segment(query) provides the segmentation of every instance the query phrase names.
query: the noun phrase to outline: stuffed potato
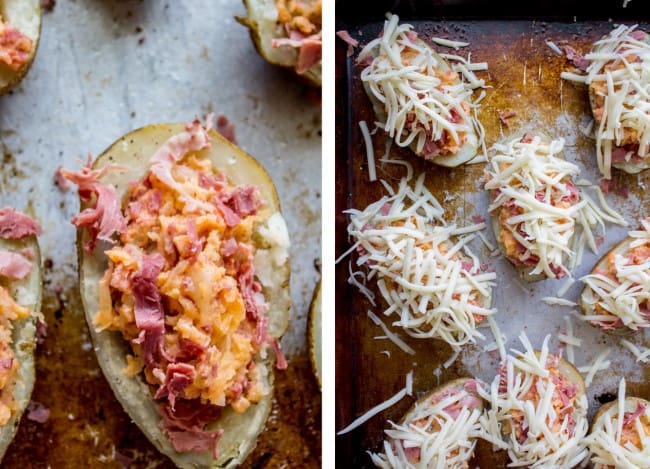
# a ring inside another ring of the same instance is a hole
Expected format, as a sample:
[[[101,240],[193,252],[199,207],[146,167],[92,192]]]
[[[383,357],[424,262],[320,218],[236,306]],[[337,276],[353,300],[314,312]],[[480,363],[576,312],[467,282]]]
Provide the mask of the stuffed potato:
[[[42,278],[39,249],[36,237],[40,232],[40,227],[33,220],[11,209],[0,209],[0,305],[2,312],[0,323],[1,342],[0,347],[0,459],[2,459],[18,428],[21,417],[29,402],[35,380],[35,364],[34,353],[36,346],[36,324],[40,309],[42,286]]]
[[[5,0],[0,3],[0,94],[6,93],[24,77],[34,59],[40,36],[41,13],[39,0]]]
[[[92,165],[77,172],[65,171],[66,177],[79,185],[83,211],[72,220],[80,229],[78,239],[81,295],[99,363],[118,400],[155,446],[181,467],[233,467],[242,462],[254,447],[259,433],[263,430],[271,405],[274,355],[267,351],[273,347],[279,368],[287,366],[277,343],[287,326],[290,307],[288,249],[289,241],[274,185],[260,164],[210,128],[197,121],[186,125],[153,125],[128,133],[108,149]]]
[[[292,69],[297,75],[311,85],[317,87],[321,87],[322,65],[322,0],[244,0],[248,16],[237,18],[241,23],[249,28],[251,37],[260,55],[272,64]]]

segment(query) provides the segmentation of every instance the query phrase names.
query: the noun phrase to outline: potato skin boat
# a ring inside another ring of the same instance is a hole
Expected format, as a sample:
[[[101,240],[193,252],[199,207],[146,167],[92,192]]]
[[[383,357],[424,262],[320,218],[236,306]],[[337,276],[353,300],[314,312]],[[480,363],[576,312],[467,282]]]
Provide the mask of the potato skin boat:
[[[15,71],[0,63],[0,95],[7,93],[22,80],[29,70],[33,62],[39,45],[41,25],[41,9],[39,0],[4,0],[0,5],[0,16],[26,35],[33,41],[32,48],[25,64]]]
[[[322,64],[318,63],[302,74],[296,73],[296,67],[298,60],[298,51],[287,48],[272,48],[271,41],[275,36],[277,21],[277,11],[273,0],[243,0],[248,16],[236,18],[240,23],[248,28],[251,38],[258,53],[271,64],[290,69],[299,79],[304,80],[309,86],[320,88],[322,84]]]
[[[6,285],[9,292],[19,305],[29,308],[32,313],[29,317],[14,322],[14,328],[12,334],[12,348],[20,365],[17,371],[14,396],[17,404],[17,409],[6,424],[0,428],[0,460],[3,458],[18,429],[21,418],[30,400],[35,381],[35,366],[36,332],[37,314],[40,313],[42,293],[42,273],[39,248],[36,236],[32,235],[20,240],[10,240],[0,238],[0,249],[17,252],[25,248],[31,249],[34,254],[31,272],[24,279],[8,281]]]
[[[543,272],[536,274],[531,273],[535,268],[537,266],[520,265],[516,265],[508,259],[515,268],[521,277],[528,282],[534,283],[549,278]],[[501,240],[501,226],[498,219],[498,215],[490,214],[490,223],[499,248],[503,256],[507,258],[505,246]],[[542,141],[548,144],[552,141],[551,137],[541,132],[533,132],[521,130],[504,140],[503,143],[505,144],[522,139],[526,134],[530,135],[539,136]],[[561,152],[556,155],[562,159],[566,159],[563,152]],[[495,191],[491,190],[490,195],[492,201]],[[566,254],[562,257],[566,263]]]
[[[474,131],[467,133],[467,140],[456,154],[440,154],[429,160],[433,163],[445,167],[451,168],[459,166],[465,163],[475,157],[479,147],[478,137]],[[386,122],[387,116],[383,103],[376,98],[371,92],[366,82],[363,82],[364,89],[371,102],[378,121],[382,122]],[[426,47],[431,50],[432,54],[440,65],[440,71],[446,71],[451,70],[449,63],[443,58],[430,46],[419,38],[416,43],[420,46]],[[420,157],[424,157],[416,152],[417,140],[416,138],[409,146],[414,153]],[[461,84],[460,78],[458,78],[455,84]]]
[[[213,425],[225,430],[219,442],[219,457],[216,461],[209,452],[176,452],[159,425],[161,418],[149,387],[140,375],[129,377],[124,372],[130,347],[119,332],[105,330],[97,332],[92,320],[99,308],[98,293],[99,281],[109,264],[102,248],[108,245],[100,242],[91,256],[82,248],[87,239],[87,230],[79,230],[77,240],[81,296],[95,351],[102,370],[114,393],[126,411],[159,451],[168,456],[180,468],[211,468],[234,467],[240,464],[253,449],[271,410],[274,357],[270,352],[262,361],[265,365],[267,385],[272,391],[241,415],[228,408]],[[110,171],[99,180],[105,184],[113,184],[122,197],[131,181],[139,180],[148,169],[150,156],[168,139],[184,130],[184,124],[156,124],[132,131],[118,140],[94,161],[93,169],[97,169],[110,164],[125,165],[126,171]],[[214,169],[224,172],[232,183],[239,185],[245,183],[259,186],[261,198],[272,213],[279,213],[280,207],[277,192],[269,176],[258,162],[211,129],[212,147],[196,154],[212,159]],[[289,285],[289,261],[276,270],[277,285],[272,288],[264,287],[263,292],[269,307],[269,336],[280,338],[288,326],[290,304]],[[260,247],[265,240],[258,235]],[[89,205],[82,202],[81,211]]]
[[[613,255],[624,255],[631,250],[630,245],[636,239],[628,236],[621,241],[599,259],[591,272],[592,274],[599,270],[607,270],[608,258]],[[593,306],[589,305],[585,298],[591,289],[588,285],[585,285],[578,300],[578,304],[583,314],[588,315],[595,314]],[[622,324],[619,326],[615,326],[605,329],[612,329],[619,332],[624,333],[628,332],[633,333],[633,330],[626,327]],[[602,328],[602,326],[592,322],[592,324]]]
[[[309,339],[310,357],[315,376],[320,387],[322,390],[322,331],[321,333],[322,322],[321,279],[316,286],[310,306],[309,320],[308,329]]]

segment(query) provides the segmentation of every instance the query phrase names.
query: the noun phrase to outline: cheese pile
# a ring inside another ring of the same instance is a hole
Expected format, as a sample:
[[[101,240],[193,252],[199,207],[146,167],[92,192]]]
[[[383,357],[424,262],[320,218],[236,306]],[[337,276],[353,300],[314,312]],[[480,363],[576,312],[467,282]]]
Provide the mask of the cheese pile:
[[[650,302],[650,240],[650,218],[642,221],[643,229],[629,232],[630,239],[628,252],[611,253],[607,259],[610,263],[613,257],[612,275],[605,275],[610,272],[596,272],[586,276],[581,279],[586,286],[581,298],[581,303],[587,315],[585,319],[607,326],[615,327],[620,323],[634,330],[643,327],[650,327],[649,308]],[[632,262],[628,256],[634,249],[639,257],[639,262]],[[645,302],[645,313],[640,307]],[[643,250],[646,258],[640,258]]]
[[[566,183],[581,172],[578,167],[559,156],[563,148],[564,140],[560,138],[549,143],[544,142],[539,136],[535,136],[525,143],[518,139],[512,139],[504,144],[494,144],[493,149],[496,153],[489,159],[488,178],[484,188],[495,192],[496,196],[489,207],[489,211],[494,214],[513,205],[516,210],[505,222],[501,229],[508,231],[501,236],[509,235],[526,250],[518,261],[524,263],[531,257],[540,259],[529,274],[534,275],[542,273],[551,278],[555,278],[558,271],[568,271],[564,265],[564,258],[572,255],[570,244],[574,234],[577,214],[585,202],[581,201],[571,204],[564,201],[575,198],[575,185]]]
[[[439,338],[447,342],[457,351],[461,346],[482,336],[476,329],[477,324],[497,311],[489,307],[496,273],[483,271],[480,260],[472,253],[467,245],[475,236],[475,232],[485,228],[484,222],[461,228],[444,223],[442,206],[425,186],[423,173],[411,189],[408,178],[401,179],[397,192],[385,183],[390,194],[371,204],[362,211],[354,209],[346,211],[350,216],[349,234],[355,241],[353,248],[359,252],[357,265],[368,268],[368,279],[376,278],[379,290],[387,305],[383,315],[395,317],[394,326],[403,328],[407,334],[417,338]]]
[[[398,25],[399,19],[397,15],[392,15],[385,23],[382,35],[367,44],[359,54],[358,62],[372,61],[360,74],[368,92],[381,103],[387,116],[385,122],[378,123],[399,146],[406,147],[415,142],[417,154],[422,154],[427,141],[436,142],[443,139],[443,133],[447,132],[448,138],[457,145],[462,145],[463,136],[476,140],[474,133],[479,124],[471,114],[470,101],[473,89],[485,86],[484,81],[476,78],[471,71],[485,69],[486,64],[459,63],[459,70],[468,81],[462,82],[455,71],[450,69],[448,63],[428,45],[419,39],[410,24]]]
[[[590,86],[590,92],[604,101],[602,116],[596,116],[599,123],[596,131],[598,167],[606,179],[611,179],[612,152],[615,147],[622,147],[632,139],[639,142],[638,154],[644,161],[635,163],[646,167],[650,166],[650,92],[650,43],[639,36],[640,31],[636,30],[636,25],[630,26],[620,25],[604,38],[595,42],[591,52],[584,56],[590,62],[585,75],[580,75],[564,72],[562,78],[584,83]],[[624,164],[628,164],[637,152],[631,150],[626,152]]]
[[[413,411],[408,414],[405,422],[398,424],[390,422],[392,428],[385,430],[388,439],[384,441],[384,454],[370,454],[373,464],[384,469],[418,467],[435,468],[466,469],[473,454],[477,438],[480,434],[479,420],[481,413],[480,408],[468,408],[464,403],[471,396],[465,389],[460,390],[444,397],[437,403],[430,399],[418,402]],[[454,418],[445,410],[451,407],[459,408]]]
[[[509,466],[537,468],[574,468],[587,456],[587,449],[582,441],[588,430],[587,412],[588,404],[584,392],[578,393],[571,403],[561,406],[562,412],[558,412],[552,403],[558,403],[559,396],[556,384],[558,380],[557,365],[553,362],[560,359],[549,355],[547,336],[539,353],[534,351],[526,335],[523,332],[520,338],[525,347],[525,352],[514,351],[515,355],[509,355],[504,365],[506,372],[504,378],[497,374],[488,391],[478,387],[479,394],[490,403],[491,408],[483,414],[480,420],[482,427],[482,438],[493,443],[498,448],[507,450],[511,462]]]
[[[585,441],[591,453],[591,461],[595,469],[607,469],[611,467],[630,469],[650,467],[650,408],[646,405],[641,404],[635,399],[626,400],[625,395],[626,384],[623,378],[619,385],[618,401],[598,417],[594,422],[590,434]],[[629,412],[633,418],[628,421],[625,414]],[[634,444],[633,440],[637,441],[639,446]],[[639,404],[644,408],[638,409]],[[637,408],[640,412],[636,412]]]

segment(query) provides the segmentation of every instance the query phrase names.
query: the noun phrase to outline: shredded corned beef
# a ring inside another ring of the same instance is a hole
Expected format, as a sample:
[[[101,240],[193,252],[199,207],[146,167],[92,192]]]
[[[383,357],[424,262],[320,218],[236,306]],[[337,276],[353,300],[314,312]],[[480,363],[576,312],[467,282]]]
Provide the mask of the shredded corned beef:
[[[22,239],[31,235],[40,235],[42,231],[40,224],[28,216],[21,213],[11,208],[2,208],[0,211],[0,238],[9,239]]]
[[[500,121],[505,127],[509,129],[510,128],[507,119],[517,116],[515,111],[511,111],[507,112],[500,110],[498,110],[497,112]]]
[[[297,74],[303,74],[322,61],[322,32],[313,35],[307,36],[296,34],[292,34],[287,38],[273,38],[270,45],[275,48],[287,46],[299,49],[298,61],[296,67]]]
[[[39,318],[36,323],[36,340],[37,344],[42,344],[44,343],[47,336],[47,323],[43,320]]]
[[[271,338],[271,344],[274,350],[276,357],[277,361],[276,366],[277,369],[282,370],[287,369],[288,364],[285,358],[281,349],[281,344],[277,338]]]
[[[232,143],[235,144],[237,143],[235,131],[235,125],[229,121],[226,115],[217,115],[216,128],[217,132]]]
[[[9,22],[2,22],[0,17],[0,61],[11,69],[15,71],[19,70],[27,61],[33,46],[33,41],[14,27]]]
[[[187,451],[211,451],[214,458],[218,458],[218,441],[223,433],[221,429],[210,431],[205,429],[207,424],[218,419],[221,414],[221,410],[218,406],[205,404],[196,399],[191,400],[177,399],[175,409],[165,405],[158,406],[162,417],[161,426],[168,436],[176,451],[182,452]]]
[[[14,279],[24,279],[31,271],[32,267],[32,263],[20,254],[10,251],[0,250],[0,276],[2,276]]]
[[[113,234],[122,232],[126,227],[126,222],[122,214],[120,197],[114,186],[101,184],[98,180],[109,171],[122,169],[114,165],[108,165],[101,169],[97,170],[92,169],[91,156],[89,155],[87,163],[78,171],[72,171],[62,168],[60,172],[68,180],[78,186],[78,192],[81,200],[89,203],[94,195],[95,197],[94,206],[85,209],[71,220],[77,228],[87,228],[89,235],[89,239],[84,245],[85,252],[92,253],[98,239],[113,243]]]
[[[35,401],[30,401],[26,409],[27,413],[26,418],[35,422],[43,424],[49,420],[50,414],[50,410],[40,403]]]
[[[630,424],[630,423],[634,421],[645,412],[645,406],[641,402],[637,402],[637,407],[634,412],[625,412],[624,414],[624,418],[623,425],[626,426]]]
[[[572,62],[574,66],[583,71],[586,71],[591,62],[584,57],[584,55],[580,53],[572,47],[566,44],[563,48],[565,52],[567,59]]]
[[[169,360],[164,350],[164,316],[159,289],[155,282],[165,260],[160,254],[156,253],[149,256],[143,254],[140,268],[133,277],[132,282],[133,293],[135,300],[135,322],[140,332],[139,336],[134,342],[138,343],[144,350],[144,360],[147,365],[157,365],[164,359]]]
[[[54,176],[54,181],[59,190],[64,193],[68,191],[70,188],[70,186],[68,182],[62,173],[63,166],[59,166],[55,171]]]
[[[171,363],[167,368],[165,381],[159,388],[154,397],[156,399],[160,399],[167,397],[172,411],[174,410],[176,400],[181,392],[194,381],[196,375],[196,371],[193,365],[182,363]]]
[[[360,43],[356,39],[352,38],[347,30],[336,31],[336,35],[341,39],[348,44],[347,56],[349,57],[353,54],[354,50],[358,45]]]

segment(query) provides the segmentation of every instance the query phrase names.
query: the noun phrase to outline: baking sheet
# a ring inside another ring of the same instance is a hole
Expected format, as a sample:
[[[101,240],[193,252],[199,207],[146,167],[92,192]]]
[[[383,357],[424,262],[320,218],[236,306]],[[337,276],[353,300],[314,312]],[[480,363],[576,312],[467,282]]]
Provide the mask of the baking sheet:
[[[565,138],[565,156],[582,169],[581,177],[597,183],[600,178],[595,162],[595,142],[577,129],[591,118],[586,87],[561,81],[559,73],[569,67],[566,57],[557,57],[545,43],[549,39],[560,45],[569,44],[586,53],[593,41],[614,28],[609,21],[576,22],[519,20],[405,21],[414,25],[421,38],[440,37],[470,42],[470,46],[457,51],[443,47],[445,52],[471,56],[473,62],[489,62],[489,72],[476,73],[491,87],[482,103],[479,118],[485,127],[487,146],[520,129],[539,130],[551,136]],[[485,353],[483,347],[494,340],[489,330],[483,330],[486,340],[464,348],[457,360],[448,369],[441,366],[452,354],[449,345],[437,340],[418,340],[399,333],[417,353],[408,356],[389,341],[374,338],[384,333],[367,318],[368,309],[379,315],[385,306],[373,307],[355,288],[347,284],[349,258],[336,266],[336,342],[337,398],[336,429],[340,430],[361,414],[392,396],[404,387],[406,373],[413,369],[415,396],[406,398],[350,433],[336,437],[337,460],[342,466],[371,467],[366,450],[380,451],[388,419],[397,422],[420,394],[456,377],[476,376],[491,383],[498,366],[498,352]],[[341,256],[351,245],[346,235],[347,218],[341,211],[351,207],[362,209],[386,193],[379,182],[369,183],[365,148],[357,121],[375,122],[372,110],[358,77],[360,70],[346,54],[346,45],[337,40],[337,91],[345,104],[337,113],[337,177],[336,254]],[[507,338],[506,349],[523,349],[517,337],[524,330],[538,349],[547,333],[551,335],[550,349],[558,350],[557,334],[565,331],[564,317],[573,309],[547,305],[540,298],[555,295],[565,280],[548,280],[528,285],[519,279],[513,267],[503,258],[489,259],[487,250],[478,240],[471,247],[496,270],[498,280],[493,292],[493,304],[498,310],[495,320]],[[650,367],[637,362],[618,342],[624,337],[639,345],[650,345],[650,334],[646,332],[624,335],[604,332],[573,318],[575,334],[583,340],[583,347],[576,350],[576,365],[590,364],[604,347],[612,347],[610,370],[598,373],[588,391],[591,417],[599,404],[614,399],[620,377],[625,375],[629,394],[650,399]],[[463,225],[470,223],[473,215],[487,216],[488,196],[482,189],[484,163],[447,170],[415,157],[410,150],[392,146],[391,156],[407,160],[418,174],[426,172],[426,185],[445,207],[447,220]],[[610,193],[606,200],[636,229],[650,206],[650,171],[635,176],[616,171],[615,178],[619,186],[629,186],[629,198]],[[599,256],[587,251],[580,267],[574,274],[577,279],[590,271],[597,259],[627,235],[627,228],[609,225]],[[506,467],[506,456],[492,452],[490,444],[480,444],[471,467]],[[383,22],[368,22],[348,27],[352,36],[366,44],[380,32]],[[395,186],[404,173],[403,167],[378,165],[377,175]],[[381,130],[373,136],[376,159],[384,153],[385,137]],[[498,121],[498,110],[517,112],[517,116],[508,120],[510,130]],[[564,296],[575,302],[582,287],[576,282]],[[369,287],[383,304],[373,281]],[[484,233],[495,244],[494,237],[489,227]],[[383,317],[387,325],[393,319]]]
[[[289,360],[289,371],[276,373],[277,390],[272,416],[254,454],[246,461],[248,467],[318,467],[320,463],[320,394],[306,352],[306,318],[311,295],[319,275],[317,264],[320,257],[321,137],[321,111],[318,94],[295,81],[289,73],[266,64],[255,51],[247,30],[233,18],[246,12],[241,1],[220,0],[168,1],[59,1],[52,12],[43,14],[42,34],[36,59],[25,80],[9,95],[0,97],[0,141],[3,156],[0,183],[0,202],[32,214],[45,228],[40,240],[45,269],[44,313],[49,326],[47,341],[37,350],[37,380],[33,398],[50,409],[50,419],[43,425],[25,419],[3,462],[8,467],[53,467],[121,467],[121,455],[133,460],[133,467],[172,467],[170,461],[159,455],[121,409],[97,366],[81,309],[77,288],[75,229],[68,221],[79,209],[75,190],[62,194],[53,183],[54,170],[60,165],[75,169],[89,151],[96,156],[127,131],[155,122],[184,122],[211,112],[227,115],[235,125],[239,145],[264,165],[276,183],[292,240],[291,257],[292,321],[282,343]]]

